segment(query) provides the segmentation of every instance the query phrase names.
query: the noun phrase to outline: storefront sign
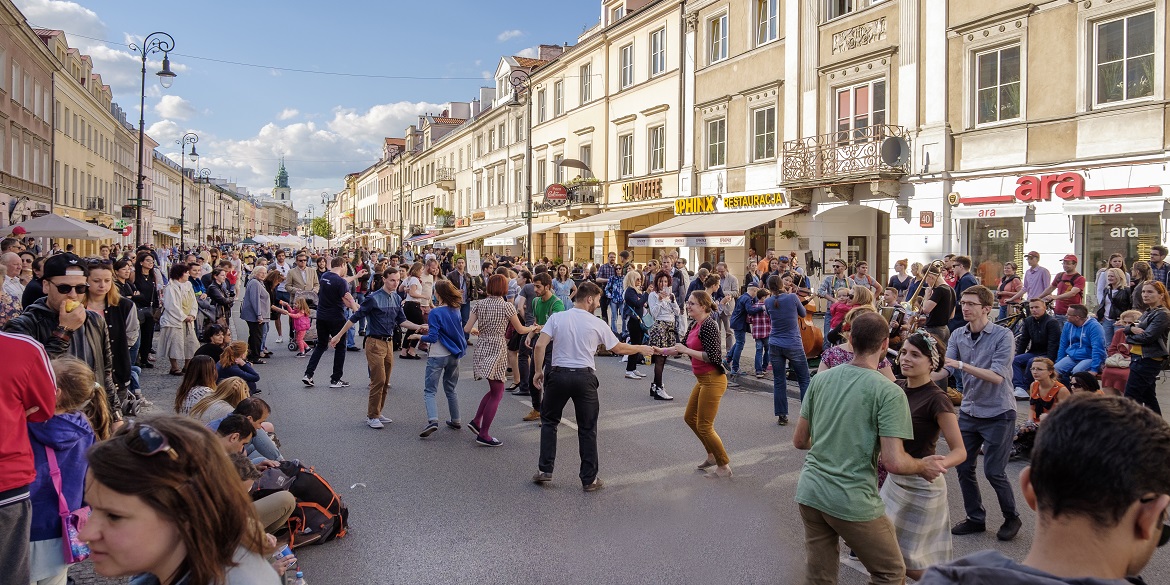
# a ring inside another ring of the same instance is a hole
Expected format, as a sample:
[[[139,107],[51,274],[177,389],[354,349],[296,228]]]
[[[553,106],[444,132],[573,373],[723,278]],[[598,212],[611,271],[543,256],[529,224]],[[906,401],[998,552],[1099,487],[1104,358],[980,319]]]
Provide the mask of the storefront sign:
[[[788,207],[788,203],[784,193],[770,193],[754,195],[736,195],[723,197],[722,204],[722,208],[730,210],[778,207]]]
[[[459,228],[460,227],[466,227],[470,225],[471,221],[470,217],[460,217],[455,220],[455,227]]]
[[[471,221],[480,221],[484,220],[486,216],[485,212],[479,211],[481,212],[474,212],[471,216]]]
[[[661,179],[651,179],[642,181],[626,183],[622,185],[623,200],[629,202],[662,198],[662,183]]]
[[[702,196],[681,199],[676,200],[674,206],[675,215],[706,214],[716,212],[716,196]]]
[[[1158,186],[1117,189],[1085,190],[1085,179],[1080,173],[1066,172],[1039,176],[1022,176],[1016,180],[1017,187],[1013,194],[977,197],[959,197],[957,193],[951,193],[948,198],[952,205],[978,205],[1011,203],[1015,201],[1026,203],[1052,200],[1053,193],[1062,200],[1071,201],[1087,198],[1102,198],[1159,195],[1162,189]]]
[[[568,199],[568,190],[563,184],[556,183],[549,186],[544,193],[545,201],[564,200]]]

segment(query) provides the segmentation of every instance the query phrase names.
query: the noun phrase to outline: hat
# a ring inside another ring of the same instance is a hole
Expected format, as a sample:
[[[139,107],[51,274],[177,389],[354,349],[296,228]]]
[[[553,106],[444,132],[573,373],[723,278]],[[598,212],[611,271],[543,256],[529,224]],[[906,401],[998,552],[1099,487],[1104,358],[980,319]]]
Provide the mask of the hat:
[[[1078,257],[1074,254],[1067,254],[1062,258],[1062,262],[1065,261],[1070,261],[1075,263],[1078,262]]]
[[[27,233],[27,231],[24,227],[20,226],[15,226],[12,230],[12,235],[17,236],[23,235]]]
[[[66,275],[71,270],[75,270],[77,275],[87,276],[86,266],[79,257],[71,253],[63,253],[50,256],[43,264],[43,280],[48,280],[52,278]]]
[[[1040,256],[1041,255],[1037,252],[1035,251],[1031,251],[1026,254],[1026,257],[1034,257],[1039,258]]]

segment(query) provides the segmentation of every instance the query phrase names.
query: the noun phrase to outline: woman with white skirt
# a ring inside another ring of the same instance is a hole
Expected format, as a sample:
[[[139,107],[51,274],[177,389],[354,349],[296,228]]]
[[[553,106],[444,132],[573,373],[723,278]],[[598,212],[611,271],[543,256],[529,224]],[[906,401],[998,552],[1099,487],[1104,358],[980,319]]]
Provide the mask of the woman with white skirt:
[[[890,473],[882,486],[880,493],[895,529],[906,567],[906,576],[918,580],[927,567],[950,561],[953,555],[946,484],[943,476],[929,482],[918,476],[899,475]],[[945,349],[942,343],[924,330],[920,329],[908,337],[898,355],[899,364],[906,379],[896,382],[906,393],[912,417],[914,439],[904,441],[905,451],[917,459],[935,455],[936,443],[941,431],[951,449],[943,461],[945,468],[953,468],[967,458],[953,405],[946,393],[931,380],[931,373],[940,370],[944,363]]]
[[[170,270],[170,281],[163,290],[162,313],[159,321],[161,334],[159,353],[170,360],[170,374],[177,376],[183,375],[186,362],[192,358],[199,345],[195,332],[195,321],[198,309],[196,298],[189,276],[189,267],[185,264],[174,264]]]

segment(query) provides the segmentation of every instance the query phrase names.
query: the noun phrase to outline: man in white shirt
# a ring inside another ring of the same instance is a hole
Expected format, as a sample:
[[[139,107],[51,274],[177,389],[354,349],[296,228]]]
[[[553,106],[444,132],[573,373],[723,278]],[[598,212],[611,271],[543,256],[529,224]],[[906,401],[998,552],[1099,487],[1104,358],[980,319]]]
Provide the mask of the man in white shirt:
[[[580,476],[584,491],[592,492],[602,488],[604,483],[597,477],[598,457],[596,434],[599,408],[595,355],[598,345],[604,345],[611,353],[653,355],[656,349],[646,345],[632,345],[620,342],[606,324],[594,314],[600,303],[601,290],[595,283],[585,281],[578,287],[573,308],[552,315],[542,329],[534,351],[533,364],[543,364],[544,354],[551,340],[560,339],[553,347],[546,386],[544,370],[536,367],[532,385],[545,390],[541,406],[541,431],[539,471],[533,478],[534,483],[542,484],[552,480],[557,444],[557,432],[564,408],[569,400],[573,400],[578,428],[581,464]]]
[[[24,286],[19,279],[20,279],[23,263],[19,255],[13,252],[5,252],[0,258],[0,262],[6,267],[7,271],[2,290],[19,303],[24,292]]]

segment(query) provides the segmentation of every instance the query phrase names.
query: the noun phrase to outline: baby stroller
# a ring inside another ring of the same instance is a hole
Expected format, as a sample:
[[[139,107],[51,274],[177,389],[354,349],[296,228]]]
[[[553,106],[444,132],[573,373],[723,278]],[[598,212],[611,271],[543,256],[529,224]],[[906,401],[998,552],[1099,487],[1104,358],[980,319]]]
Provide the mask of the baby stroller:
[[[315,324],[317,309],[318,297],[317,293],[310,291],[297,291],[293,299],[294,306],[297,299],[304,298],[309,306],[309,312],[310,326],[305,332],[304,340],[307,346],[311,348],[317,343],[317,333]],[[294,335],[289,336],[288,346],[289,351],[298,351],[298,345]]]

